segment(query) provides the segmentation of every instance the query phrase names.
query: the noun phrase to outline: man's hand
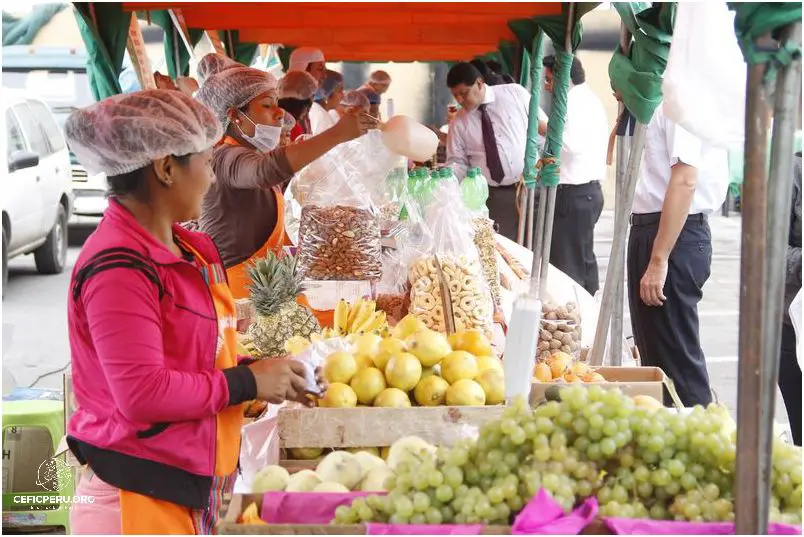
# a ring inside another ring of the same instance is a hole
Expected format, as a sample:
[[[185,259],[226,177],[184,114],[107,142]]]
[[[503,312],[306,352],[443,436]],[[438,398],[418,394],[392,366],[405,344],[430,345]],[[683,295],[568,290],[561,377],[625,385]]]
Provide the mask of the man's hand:
[[[663,258],[652,257],[650,262],[640,282],[640,296],[643,302],[649,306],[661,307],[666,299],[663,291],[667,276],[668,268],[668,260]]]

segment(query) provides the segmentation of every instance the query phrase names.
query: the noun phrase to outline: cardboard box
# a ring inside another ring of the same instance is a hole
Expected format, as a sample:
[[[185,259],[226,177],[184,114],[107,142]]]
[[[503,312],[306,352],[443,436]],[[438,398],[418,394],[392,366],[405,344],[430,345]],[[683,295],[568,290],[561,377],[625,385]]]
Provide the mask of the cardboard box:
[[[628,396],[645,395],[653,397],[663,402],[663,386],[665,375],[661,369],[656,367],[602,367],[594,369],[605,377],[608,382],[602,383],[585,383],[577,385],[588,387],[593,386],[599,386],[604,389],[619,389]],[[549,386],[567,386],[567,384],[551,383],[544,383],[533,381],[530,398],[531,404],[537,404],[544,399],[544,393]]]
[[[43,462],[48,461],[54,456],[53,447],[53,440],[48,430],[43,427],[21,427],[14,426],[3,429],[2,461],[3,465],[3,491],[7,493],[18,492],[44,492],[48,490],[58,490],[57,483],[45,483],[45,489],[38,484],[39,468]]]

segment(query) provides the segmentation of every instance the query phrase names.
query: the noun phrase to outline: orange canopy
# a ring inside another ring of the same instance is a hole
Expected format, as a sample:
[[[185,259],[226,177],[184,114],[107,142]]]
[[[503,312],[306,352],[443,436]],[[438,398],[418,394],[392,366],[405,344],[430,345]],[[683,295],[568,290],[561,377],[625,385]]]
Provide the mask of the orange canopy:
[[[428,61],[468,59],[497,49],[501,41],[514,41],[515,37],[507,25],[510,20],[561,13],[562,3],[469,2],[465,3],[303,2],[299,3],[267,2],[250,3],[240,2],[201,3],[197,2],[125,2],[124,9],[131,11],[170,9],[181,10],[188,27],[207,30],[239,30],[241,41],[296,46],[314,46],[321,49],[329,61]]]

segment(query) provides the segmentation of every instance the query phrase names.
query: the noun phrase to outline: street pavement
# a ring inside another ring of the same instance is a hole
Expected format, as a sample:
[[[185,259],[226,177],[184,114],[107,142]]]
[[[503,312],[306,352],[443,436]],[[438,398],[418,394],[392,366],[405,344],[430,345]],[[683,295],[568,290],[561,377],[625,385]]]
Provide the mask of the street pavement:
[[[4,365],[13,375],[19,385],[58,389],[62,387],[62,374],[69,366],[70,356],[66,324],[67,292],[70,272],[80,250],[80,245],[70,246],[68,257],[68,269],[60,275],[42,276],[36,273],[32,255],[10,260],[9,284],[3,304],[3,329]],[[719,400],[728,407],[732,415],[736,417],[740,250],[740,216],[725,218],[717,215],[710,220],[713,234],[713,259],[711,276],[704,290],[704,298],[700,306],[701,334],[702,343],[707,359],[712,386]],[[613,212],[605,211],[597,227],[595,249],[600,265],[600,279],[604,281],[611,246],[613,225]],[[787,419],[781,399],[777,393],[776,421],[785,425]],[[626,335],[630,335],[630,322],[627,316],[624,323]],[[628,312],[627,304],[623,311]]]

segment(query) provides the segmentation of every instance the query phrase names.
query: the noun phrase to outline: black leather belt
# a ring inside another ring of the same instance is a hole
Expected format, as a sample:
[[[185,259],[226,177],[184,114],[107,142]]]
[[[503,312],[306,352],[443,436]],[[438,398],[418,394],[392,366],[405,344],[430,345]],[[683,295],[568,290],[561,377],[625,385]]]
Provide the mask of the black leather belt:
[[[657,213],[635,214],[631,214],[630,219],[631,225],[638,226],[646,226],[658,224],[661,218],[661,212],[655,212]],[[704,223],[708,222],[708,218],[706,214],[698,213],[697,214],[689,215],[686,221],[688,223]]]

